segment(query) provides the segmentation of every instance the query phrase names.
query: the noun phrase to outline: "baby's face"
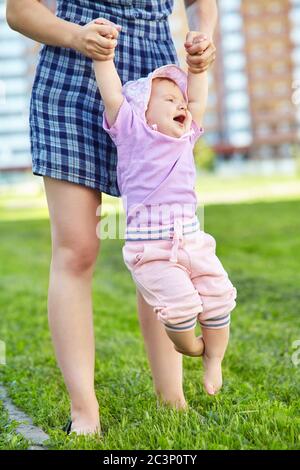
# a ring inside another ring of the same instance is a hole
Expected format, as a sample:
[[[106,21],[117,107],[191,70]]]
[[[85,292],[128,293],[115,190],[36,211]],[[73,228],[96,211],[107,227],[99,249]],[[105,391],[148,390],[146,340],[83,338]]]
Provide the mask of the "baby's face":
[[[175,82],[167,79],[153,79],[151,94],[146,113],[146,119],[149,126],[157,123],[157,130],[162,133],[174,137],[180,137],[188,131],[190,130],[191,122],[192,121],[191,114],[187,109],[187,104],[182,92]]]

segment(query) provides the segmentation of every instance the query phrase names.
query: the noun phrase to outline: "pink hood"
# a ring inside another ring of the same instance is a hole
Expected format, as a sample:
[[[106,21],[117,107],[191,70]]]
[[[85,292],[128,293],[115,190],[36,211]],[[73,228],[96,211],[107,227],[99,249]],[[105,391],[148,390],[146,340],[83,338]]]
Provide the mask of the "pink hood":
[[[146,121],[145,115],[148,105],[151,93],[152,84],[152,80],[157,77],[166,77],[172,79],[180,88],[186,100],[188,100],[187,95],[187,74],[179,67],[176,65],[170,64],[158,68],[149,73],[147,77],[142,77],[137,80],[129,81],[122,87],[123,93],[135,112],[142,120]]]

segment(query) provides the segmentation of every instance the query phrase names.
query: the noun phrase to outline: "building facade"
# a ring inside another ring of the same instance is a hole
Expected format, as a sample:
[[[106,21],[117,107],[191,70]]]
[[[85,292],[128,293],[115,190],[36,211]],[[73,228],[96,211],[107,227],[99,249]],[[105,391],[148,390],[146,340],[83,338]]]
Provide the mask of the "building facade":
[[[31,80],[30,73],[30,50],[33,43],[9,28],[5,19],[5,0],[0,0],[0,168],[2,171],[7,168],[20,168],[28,165],[29,161],[29,141],[28,134],[29,130],[28,121],[28,111]]]
[[[247,158],[291,157],[295,145],[299,145],[300,112],[298,104],[292,98],[295,87],[300,86],[300,0],[219,0],[219,18],[215,38],[217,49],[217,59],[209,74],[210,88],[207,110],[204,123],[206,131],[205,138],[209,145],[213,146],[220,156],[227,158],[237,155]],[[5,0],[0,0],[0,169],[19,168],[30,168],[31,162],[30,151],[28,117],[30,95],[39,45],[9,28],[5,20]],[[181,66],[186,69],[184,41],[188,29],[201,30],[196,0],[188,9],[187,19],[183,0],[174,0],[174,10],[170,20],[170,25]],[[43,1],[51,10],[55,12],[55,0]]]
[[[214,76],[216,99],[215,124],[211,129],[212,139],[218,152],[226,156],[238,153],[250,158],[283,158],[292,156],[295,145],[299,145],[299,110],[292,99],[294,84],[300,76],[300,0],[225,0],[219,2],[219,23],[216,39],[218,50],[218,57],[214,69]]]

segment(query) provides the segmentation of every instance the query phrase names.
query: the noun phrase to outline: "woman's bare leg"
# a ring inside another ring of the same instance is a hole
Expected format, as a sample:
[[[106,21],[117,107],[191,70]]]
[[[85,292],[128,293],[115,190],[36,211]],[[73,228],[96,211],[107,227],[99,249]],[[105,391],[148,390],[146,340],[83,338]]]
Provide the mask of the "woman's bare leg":
[[[92,310],[92,275],[99,248],[99,240],[96,234],[96,226],[99,221],[96,215],[96,210],[101,200],[101,195],[96,191],[83,186],[51,178],[44,177],[44,181],[51,223],[52,249],[48,298],[48,311],[49,323],[58,364],[62,372],[71,400],[72,431],[84,433],[88,433],[100,429],[99,418],[99,408],[94,389],[94,371],[95,351]]]
[[[166,403],[178,409],[186,409],[187,407],[183,391],[182,378],[182,355],[175,350],[172,342],[167,335],[164,327],[153,311],[153,308],[146,303],[140,293],[137,290],[137,299],[139,316],[139,320],[152,373],[155,390],[158,397],[161,402]]]

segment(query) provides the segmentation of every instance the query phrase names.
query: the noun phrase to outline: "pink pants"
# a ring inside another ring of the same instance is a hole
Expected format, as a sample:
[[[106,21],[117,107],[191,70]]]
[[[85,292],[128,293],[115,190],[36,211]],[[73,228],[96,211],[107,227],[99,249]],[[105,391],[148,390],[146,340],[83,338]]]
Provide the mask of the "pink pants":
[[[207,328],[222,328],[230,324],[230,312],[235,307],[236,291],[215,252],[216,244],[215,239],[210,235],[199,229],[185,235],[182,224],[175,222],[175,228],[171,239],[160,240],[126,241],[123,250],[124,261],[131,273],[137,287],[147,303],[153,306],[155,312],[166,328],[175,331],[180,331],[194,329],[198,320],[201,326]]]

